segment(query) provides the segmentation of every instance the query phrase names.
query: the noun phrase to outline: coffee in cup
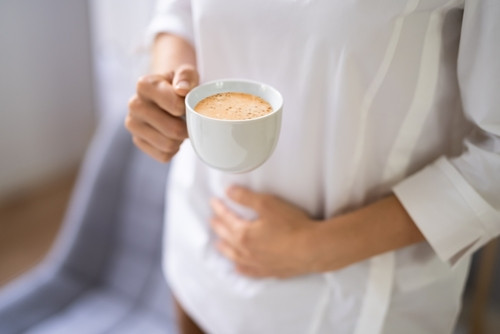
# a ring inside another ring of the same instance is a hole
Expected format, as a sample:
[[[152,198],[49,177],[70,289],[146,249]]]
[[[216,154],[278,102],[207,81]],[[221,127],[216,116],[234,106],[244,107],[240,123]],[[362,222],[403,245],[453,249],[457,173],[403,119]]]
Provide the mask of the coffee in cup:
[[[255,118],[264,116],[272,111],[271,105],[263,99],[257,96],[251,94],[236,92],[225,92],[209,96],[200,101],[194,108],[195,111],[205,116],[218,119],[235,120],[242,120]]]
[[[248,172],[260,166],[269,158],[277,144],[280,132],[283,101],[281,94],[271,86],[259,82],[244,80],[228,79],[214,81],[203,84],[190,91],[185,100],[186,110],[186,119],[189,138],[193,148],[200,159],[210,166],[219,170],[232,173],[241,173]],[[213,114],[206,114],[195,111],[199,103],[213,110]],[[218,105],[222,107],[215,110]]]

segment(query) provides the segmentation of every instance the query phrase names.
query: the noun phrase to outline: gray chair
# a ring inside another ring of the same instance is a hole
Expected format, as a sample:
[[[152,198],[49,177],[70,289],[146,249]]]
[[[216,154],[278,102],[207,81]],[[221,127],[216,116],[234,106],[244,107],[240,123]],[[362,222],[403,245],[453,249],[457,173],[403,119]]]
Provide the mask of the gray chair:
[[[85,158],[60,234],[53,249],[41,264],[0,291],[0,334],[28,333],[33,334],[68,334],[127,333],[163,334],[176,333],[171,296],[161,271],[161,251],[165,188],[168,165],[159,164],[136,149],[124,129],[121,117],[115,117],[102,121]]]

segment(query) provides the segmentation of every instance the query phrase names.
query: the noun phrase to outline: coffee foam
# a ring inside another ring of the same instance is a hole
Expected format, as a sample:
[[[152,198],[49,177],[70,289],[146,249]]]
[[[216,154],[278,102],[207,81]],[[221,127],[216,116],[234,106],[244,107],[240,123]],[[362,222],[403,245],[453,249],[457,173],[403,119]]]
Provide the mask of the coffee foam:
[[[264,116],[272,112],[272,108],[270,104],[261,98],[251,94],[236,92],[228,92],[224,93],[219,93],[203,99],[195,106],[194,111],[211,118],[229,120],[242,120],[251,119]]]

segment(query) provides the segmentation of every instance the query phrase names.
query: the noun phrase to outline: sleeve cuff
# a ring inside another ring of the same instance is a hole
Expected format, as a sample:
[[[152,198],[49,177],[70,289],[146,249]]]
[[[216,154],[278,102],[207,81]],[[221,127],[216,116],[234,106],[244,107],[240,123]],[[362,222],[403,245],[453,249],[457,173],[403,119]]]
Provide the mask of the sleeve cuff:
[[[180,14],[179,15],[169,14],[162,15],[158,15],[154,17],[148,26],[145,35],[144,44],[147,48],[151,47],[153,43],[156,36],[160,33],[168,33],[182,37],[192,45],[194,45],[193,27],[190,19]]]
[[[485,201],[465,180],[451,164],[447,159],[441,158],[434,163],[396,185],[393,191],[409,214],[439,258],[453,266],[463,258],[468,256],[500,233],[500,214]]]

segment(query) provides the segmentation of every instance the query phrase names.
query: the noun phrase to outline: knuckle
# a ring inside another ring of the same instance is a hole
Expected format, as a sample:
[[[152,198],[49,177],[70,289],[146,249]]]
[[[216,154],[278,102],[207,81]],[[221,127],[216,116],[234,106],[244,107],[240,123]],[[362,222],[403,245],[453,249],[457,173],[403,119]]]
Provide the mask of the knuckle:
[[[170,155],[169,160],[178,153],[179,149],[179,147],[176,148],[176,149],[169,153]]]
[[[191,64],[184,64],[178,67],[177,71],[178,77],[188,81],[191,83],[191,87],[197,86],[199,82],[199,74],[197,70],[196,66],[195,66]]]
[[[271,194],[264,194],[263,197],[267,202],[273,202],[277,197],[275,195]]]
[[[168,153],[176,153],[179,148],[180,144],[177,142],[171,139],[164,137],[161,146],[164,151]]]
[[[178,125],[180,126],[172,126],[171,131],[172,136],[178,139],[184,139],[186,136],[186,129],[182,126]]]
[[[126,129],[135,136],[140,136],[136,138],[138,138],[141,137],[142,133],[142,128],[140,124],[140,121],[135,118],[131,116],[127,116],[125,119],[124,124]]]
[[[165,163],[167,162],[171,159],[171,155],[167,153],[163,152],[157,154],[157,160],[160,162]]]
[[[179,66],[179,71],[183,72],[186,71],[192,71],[196,68],[191,64],[186,63]]]
[[[199,83],[200,79],[198,71],[195,69],[193,69],[193,82],[196,87]]]
[[[135,143],[133,144],[140,148],[141,144],[141,140],[138,138],[140,137],[134,136],[132,138],[132,142]]]
[[[276,197],[274,195],[268,194],[263,194],[258,201],[259,202],[258,204],[262,210],[267,210],[269,209],[274,205]]]
[[[244,248],[248,248],[250,242],[248,233],[247,233],[245,229],[240,229],[237,233],[236,235],[238,243]]]
[[[157,161],[162,163],[166,163],[167,162],[171,159],[172,155],[170,153],[161,151],[155,151],[151,153],[148,154],[151,156]]]
[[[263,196],[256,199],[256,204],[255,202],[256,209],[261,211],[267,209],[269,204],[267,197],[268,196]]]
[[[161,161],[161,162],[165,163],[170,161],[174,156],[177,152],[179,150],[176,150],[172,152],[162,152]]]
[[[184,115],[185,113],[185,100],[183,99],[178,99],[178,104],[178,108],[180,115]]]
[[[190,79],[196,72],[197,74],[196,68],[194,65],[190,64],[183,64],[179,66],[176,71],[179,77],[185,79]]]
[[[135,111],[141,107],[143,103],[142,104],[142,99],[136,94],[130,98],[128,102],[128,106],[130,111]]]
[[[185,111],[184,100],[181,99],[177,96],[171,96],[170,100],[172,107],[169,111],[170,114],[177,117],[181,116],[185,114]]]
[[[236,270],[239,274],[249,276],[247,275],[251,275],[250,274],[249,270],[245,267],[237,264],[235,267]]]
[[[141,92],[148,88],[150,84],[150,81],[148,76],[142,76],[137,80],[136,87],[137,92]]]
[[[130,131],[133,126],[133,120],[131,116],[130,115],[126,116],[126,117],[124,121],[124,124],[125,128],[129,130]]]

